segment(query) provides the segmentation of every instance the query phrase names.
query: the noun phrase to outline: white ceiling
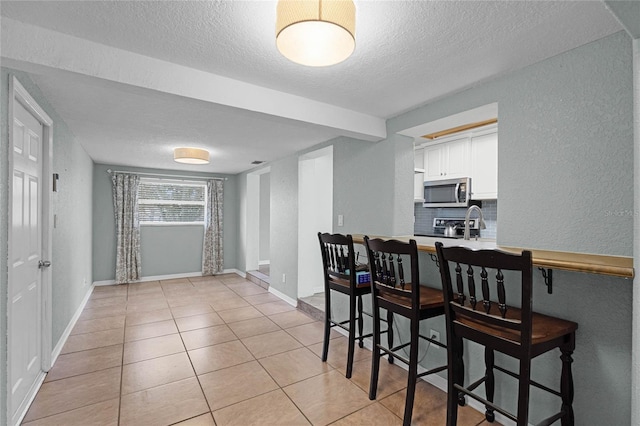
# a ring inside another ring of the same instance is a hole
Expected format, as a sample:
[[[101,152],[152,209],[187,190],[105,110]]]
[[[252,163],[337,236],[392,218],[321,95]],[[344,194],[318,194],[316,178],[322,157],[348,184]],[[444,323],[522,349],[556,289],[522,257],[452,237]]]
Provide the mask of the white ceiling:
[[[602,1],[356,1],[356,52],[343,63],[327,68],[307,68],[285,60],[275,48],[275,1],[216,1],[2,1],[2,65],[32,72],[38,86],[92,158],[101,163],[237,174],[252,167],[251,160],[274,160],[343,134],[373,140],[384,137],[384,120],[445,95],[456,92],[603,37],[623,29]],[[185,166],[172,162],[171,151],[176,146],[199,146],[211,150],[212,163],[206,166]],[[40,48],[43,39],[52,45]]]

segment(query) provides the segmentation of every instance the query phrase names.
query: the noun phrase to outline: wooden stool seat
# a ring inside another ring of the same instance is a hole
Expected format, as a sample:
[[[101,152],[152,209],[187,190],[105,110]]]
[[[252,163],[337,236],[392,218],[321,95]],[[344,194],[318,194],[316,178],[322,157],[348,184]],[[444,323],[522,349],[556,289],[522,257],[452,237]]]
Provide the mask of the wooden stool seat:
[[[421,286],[419,297],[419,309],[422,310],[436,308],[444,306],[444,300],[442,291],[437,289],[432,288],[425,286]],[[392,303],[410,308],[411,306],[411,301],[406,298],[397,296],[391,293],[385,292],[382,288],[380,291],[380,297]],[[410,292],[412,288],[411,284],[406,284],[405,289]]]
[[[329,285],[332,290],[343,292],[344,294],[348,294],[350,291],[350,285],[351,287],[350,281],[339,277],[331,276],[330,274],[329,281]],[[355,284],[355,288],[359,289],[363,289],[365,293],[370,293],[370,281]]]
[[[532,313],[532,333],[531,338],[532,350],[532,354],[536,354],[536,346],[555,340],[564,338],[567,334],[575,332],[579,326],[574,322],[561,319],[536,313]],[[504,327],[493,326],[485,322],[466,318],[460,318],[458,323],[474,330],[499,338],[518,343],[521,339],[520,333],[514,330]],[[521,310],[513,307],[509,307],[505,318],[510,320],[521,321]],[[490,314],[499,314],[497,307],[491,309]]]

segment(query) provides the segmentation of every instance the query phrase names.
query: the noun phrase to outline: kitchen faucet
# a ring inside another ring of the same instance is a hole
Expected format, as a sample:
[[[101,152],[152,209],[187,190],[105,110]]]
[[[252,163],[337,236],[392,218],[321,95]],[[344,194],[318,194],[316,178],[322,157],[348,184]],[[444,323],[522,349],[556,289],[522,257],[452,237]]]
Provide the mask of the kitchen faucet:
[[[471,212],[474,210],[477,210],[479,217],[479,229],[486,229],[486,225],[484,219],[482,211],[477,205],[473,205],[468,208],[465,217],[464,240],[470,240],[470,224],[469,226]]]

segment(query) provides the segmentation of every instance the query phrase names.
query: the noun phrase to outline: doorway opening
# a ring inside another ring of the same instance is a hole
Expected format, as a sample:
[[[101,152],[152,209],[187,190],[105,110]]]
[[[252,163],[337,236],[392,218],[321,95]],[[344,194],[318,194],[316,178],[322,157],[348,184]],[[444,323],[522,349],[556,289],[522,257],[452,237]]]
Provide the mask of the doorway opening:
[[[298,178],[299,185],[298,190],[299,215],[298,227],[298,299],[306,303],[311,302],[315,305],[320,305],[323,312],[324,287],[321,256],[319,251],[318,232],[332,232],[333,226],[332,220],[333,210],[333,145],[304,155],[299,157]]]
[[[247,278],[253,282],[265,288],[269,287],[270,279],[270,168],[268,167],[247,175],[247,217],[246,264]]]

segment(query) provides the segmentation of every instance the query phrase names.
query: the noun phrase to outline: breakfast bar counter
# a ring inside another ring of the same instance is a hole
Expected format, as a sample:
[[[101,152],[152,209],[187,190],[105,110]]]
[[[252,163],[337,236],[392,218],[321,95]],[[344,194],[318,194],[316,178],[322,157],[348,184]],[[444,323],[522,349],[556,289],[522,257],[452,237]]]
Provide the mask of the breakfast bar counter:
[[[440,241],[446,246],[460,245],[475,249],[498,249],[509,252],[520,252],[526,249],[532,252],[533,265],[540,268],[564,270],[568,271],[600,274],[628,278],[634,278],[633,257],[590,254],[583,253],[543,250],[502,246],[497,245],[495,240],[486,239],[470,240],[413,236],[386,237],[369,235],[369,238],[381,238],[386,239],[391,238],[406,242],[412,239],[416,240],[419,251],[435,254],[435,242]],[[354,243],[364,244],[364,235],[354,234],[353,239]]]

